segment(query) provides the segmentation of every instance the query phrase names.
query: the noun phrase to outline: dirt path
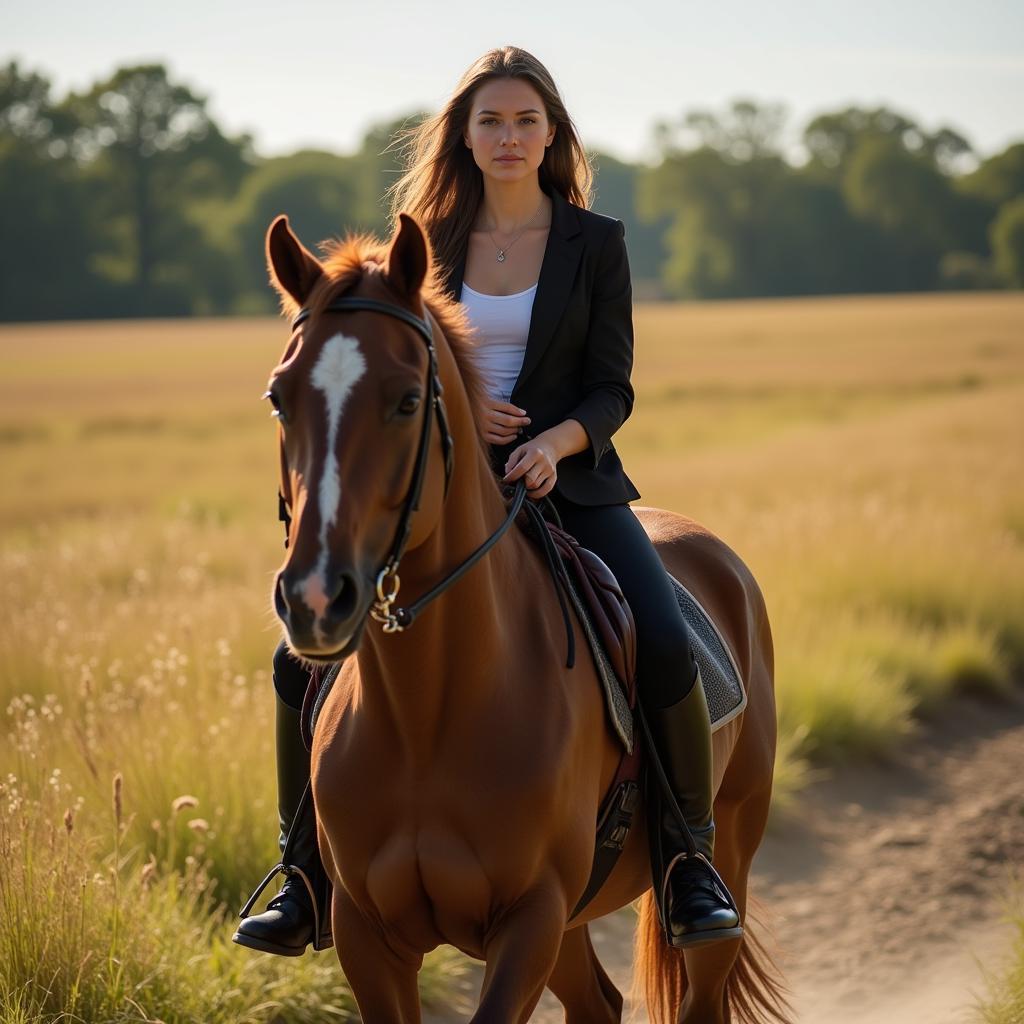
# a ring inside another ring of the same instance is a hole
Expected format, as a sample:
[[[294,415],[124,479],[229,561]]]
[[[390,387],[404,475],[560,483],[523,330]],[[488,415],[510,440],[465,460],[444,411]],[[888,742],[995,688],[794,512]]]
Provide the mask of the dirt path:
[[[767,907],[799,1022],[810,1024],[959,1024],[969,1020],[974,997],[985,992],[980,962],[994,969],[1008,950],[1012,932],[1002,916],[1015,869],[1024,881],[1024,693],[1008,702],[959,698],[948,704],[896,753],[883,759],[834,769],[802,794],[798,816],[774,822],[755,862],[752,889]],[[621,991],[629,991],[633,912],[627,909],[591,927],[600,957]],[[559,1004],[548,993],[531,1019],[538,1024],[562,1024]],[[463,996],[472,998],[481,977],[475,966],[465,981]],[[640,1009],[634,1019],[639,1024],[647,1019]]]
[[[970,1019],[969,1008],[985,987],[976,957],[994,967],[1009,945],[1012,930],[1001,920],[1013,870],[1024,868],[1024,699],[1002,703],[957,699],[887,762],[847,767],[815,785],[805,798],[800,822],[781,823],[765,844],[756,863],[756,888],[779,914],[775,930],[786,947],[789,978],[801,1020],[871,1024],[950,1024]]]

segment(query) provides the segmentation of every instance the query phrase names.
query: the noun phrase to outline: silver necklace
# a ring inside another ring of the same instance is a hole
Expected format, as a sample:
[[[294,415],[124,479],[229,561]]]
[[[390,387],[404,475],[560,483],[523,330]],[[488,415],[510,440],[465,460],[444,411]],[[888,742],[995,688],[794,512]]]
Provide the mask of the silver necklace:
[[[507,252],[512,246],[525,232],[528,228],[531,221],[535,218],[537,213],[543,208],[544,202],[542,198],[541,204],[529,220],[526,225],[515,238],[504,247],[498,247],[494,240],[490,231],[487,232],[497,252],[496,261],[500,263],[505,261]]]

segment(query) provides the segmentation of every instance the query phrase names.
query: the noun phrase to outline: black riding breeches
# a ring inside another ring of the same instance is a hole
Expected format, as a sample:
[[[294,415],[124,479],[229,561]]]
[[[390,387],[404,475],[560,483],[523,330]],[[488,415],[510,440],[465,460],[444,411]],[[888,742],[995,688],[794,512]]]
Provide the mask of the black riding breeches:
[[[627,503],[584,507],[553,490],[549,495],[561,518],[564,528],[585,547],[597,554],[615,574],[633,615],[637,632],[637,693],[646,707],[659,708],[674,704],[691,690],[697,671],[690,642],[689,628],[678,605],[673,587],[658,554],[638,518]]]

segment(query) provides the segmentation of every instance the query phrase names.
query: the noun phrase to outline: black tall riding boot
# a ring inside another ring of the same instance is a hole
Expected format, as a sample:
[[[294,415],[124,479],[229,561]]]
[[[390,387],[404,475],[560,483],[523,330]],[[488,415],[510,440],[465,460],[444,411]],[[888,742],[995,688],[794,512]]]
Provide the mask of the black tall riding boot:
[[[331,887],[319,855],[315,814],[309,782],[310,776],[309,756],[300,734],[300,712],[290,706],[276,693],[276,736],[281,859],[252,895],[240,913],[242,920],[233,936],[234,942],[262,951],[288,956],[301,956],[311,941],[315,950],[329,948],[332,944],[330,915]],[[281,892],[268,902],[266,911],[259,915],[247,916],[262,891],[279,871],[287,876]]]
[[[644,708],[642,714],[649,741],[657,755],[648,765],[649,829],[654,889],[661,922],[671,946],[690,947],[742,936],[742,926],[734,899],[711,863],[714,843],[712,760],[710,721],[703,684],[698,669],[696,679],[687,695],[671,706],[657,709]]]

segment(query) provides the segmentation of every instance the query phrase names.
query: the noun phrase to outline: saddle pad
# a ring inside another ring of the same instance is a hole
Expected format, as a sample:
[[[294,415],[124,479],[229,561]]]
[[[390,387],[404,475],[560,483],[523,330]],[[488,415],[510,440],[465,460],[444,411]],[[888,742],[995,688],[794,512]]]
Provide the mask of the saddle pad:
[[[703,681],[713,731],[727,723],[743,711],[746,705],[747,695],[736,663],[718,628],[701,604],[670,572],[669,578],[675,590],[678,603],[690,630],[691,647]]]

